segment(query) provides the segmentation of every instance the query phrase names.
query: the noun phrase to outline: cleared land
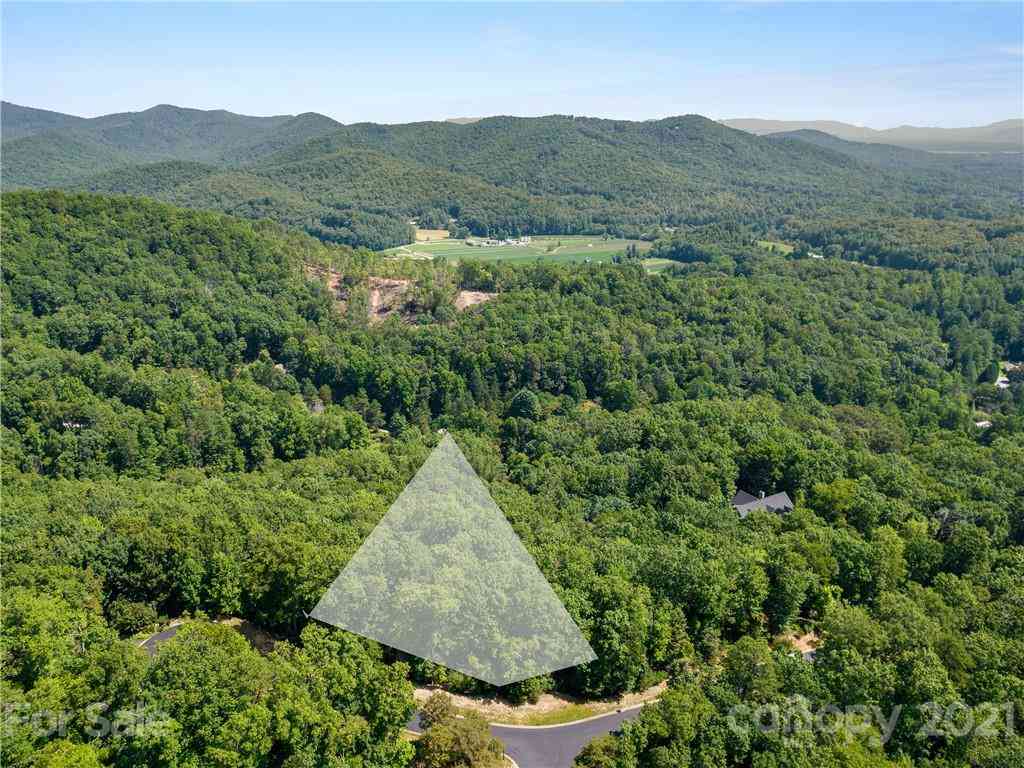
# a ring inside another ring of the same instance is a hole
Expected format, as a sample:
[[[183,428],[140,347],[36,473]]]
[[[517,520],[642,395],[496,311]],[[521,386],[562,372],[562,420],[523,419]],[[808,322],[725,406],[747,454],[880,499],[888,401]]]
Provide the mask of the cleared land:
[[[794,247],[785,243],[776,241],[758,240],[757,245],[770,251],[775,251],[784,254],[793,253]]]
[[[663,258],[647,258],[642,262],[648,273],[656,273],[664,271],[679,262]]]
[[[578,701],[566,696],[548,693],[541,696],[537,703],[512,706],[503,700],[452,694],[453,703],[461,713],[476,712],[493,724],[524,725],[534,726],[564,724],[630,707],[658,699],[666,691],[667,683],[660,683],[641,692],[627,693],[616,699],[591,701]],[[436,689],[419,687],[415,689],[414,696],[418,704],[422,704]]]
[[[415,318],[415,313],[409,311],[407,295],[413,283],[411,279],[387,278],[372,275],[366,278],[365,285],[367,292],[367,316],[371,324],[382,322],[390,316],[398,315],[408,322]],[[349,287],[344,286],[342,273],[314,265],[306,265],[305,272],[310,279],[322,281],[327,287],[339,311],[343,313],[347,310],[349,296]],[[462,311],[495,298],[498,294],[478,291],[459,290],[454,303],[457,310]]]
[[[416,243],[427,242],[433,242],[448,239],[450,235],[447,229],[425,229],[417,228],[415,235]]]
[[[470,245],[468,240],[446,240],[411,244],[387,250],[387,254],[421,259],[442,257],[450,261],[473,259],[488,261],[527,262],[539,259],[557,263],[585,262],[588,258],[593,262],[610,262],[613,255],[625,251],[628,245],[635,244],[641,252],[648,250],[652,244],[642,241],[619,239],[604,239],[598,236],[541,236],[532,238],[528,245],[514,245],[492,246]]]

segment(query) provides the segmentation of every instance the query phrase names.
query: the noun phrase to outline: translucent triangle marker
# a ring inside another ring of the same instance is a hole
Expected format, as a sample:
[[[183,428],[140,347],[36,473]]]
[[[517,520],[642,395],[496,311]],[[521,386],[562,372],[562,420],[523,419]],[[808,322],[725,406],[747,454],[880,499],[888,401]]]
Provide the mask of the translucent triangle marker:
[[[312,611],[311,617],[499,686],[594,660],[596,656],[493,499],[452,438],[447,433]]]

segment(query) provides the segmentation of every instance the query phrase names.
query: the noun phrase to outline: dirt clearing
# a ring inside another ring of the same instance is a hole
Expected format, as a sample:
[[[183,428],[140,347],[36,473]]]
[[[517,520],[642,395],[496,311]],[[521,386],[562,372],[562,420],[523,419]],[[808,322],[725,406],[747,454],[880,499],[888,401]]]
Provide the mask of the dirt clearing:
[[[369,297],[368,308],[368,315],[370,322],[381,322],[389,316],[399,312],[405,304],[405,296],[413,281],[406,279],[383,278],[370,276],[368,280]]]
[[[464,310],[472,306],[483,303],[495,298],[498,294],[476,291],[467,291],[463,290],[458,292],[455,302],[455,308],[460,311]]]
[[[448,239],[450,235],[447,229],[424,229],[416,228],[415,238],[417,242],[433,242]]]
[[[580,716],[566,721],[608,712],[655,700],[667,689],[667,683],[661,683],[642,692],[625,694],[620,699],[585,702],[554,694],[543,694],[536,703],[514,706],[499,699],[486,699],[452,694],[452,703],[460,709],[473,711],[482,715],[488,722],[525,725],[559,721],[558,712],[569,711]],[[418,687],[414,690],[414,699],[421,705],[436,689]]]

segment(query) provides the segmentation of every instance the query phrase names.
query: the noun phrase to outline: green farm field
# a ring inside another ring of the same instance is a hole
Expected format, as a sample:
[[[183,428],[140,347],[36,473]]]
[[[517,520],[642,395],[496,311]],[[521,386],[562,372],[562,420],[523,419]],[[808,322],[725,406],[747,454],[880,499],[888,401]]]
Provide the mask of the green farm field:
[[[426,243],[416,243],[389,249],[385,253],[397,256],[405,256],[415,258],[444,258],[450,261],[473,259],[485,261],[527,262],[539,259],[556,263],[585,262],[588,258],[593,262],[610,262],[613,255],[625,251],[628,245],[635,244],[641,252],[648,250],[651,244],[643,241],[620,239],[604,239],[598,236],[574,236],[541,236],[532,238],[530,244],[525,246],[490,246],[470,245],[464,240],[448,240]]]

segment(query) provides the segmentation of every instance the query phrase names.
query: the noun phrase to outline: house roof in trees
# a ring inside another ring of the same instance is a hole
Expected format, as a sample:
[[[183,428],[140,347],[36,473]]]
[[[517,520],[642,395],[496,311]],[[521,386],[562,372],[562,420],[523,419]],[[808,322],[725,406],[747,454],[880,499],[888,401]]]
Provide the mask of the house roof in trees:
[[[740,505],[749,503],[757,500],[757,497],[742,490],[738,490],[730,502],[734,507]]]
[[[769,511],[782,512],[788,512],[794,508],[794,504],[786,492],[782,492],[767,496],[755,497],[740,490],[734,497],[732,505],[739,515],[741,519],[746,517],[751,511],[764,509]],[[737,503],[741,493],[745,497],[751,500]]]

